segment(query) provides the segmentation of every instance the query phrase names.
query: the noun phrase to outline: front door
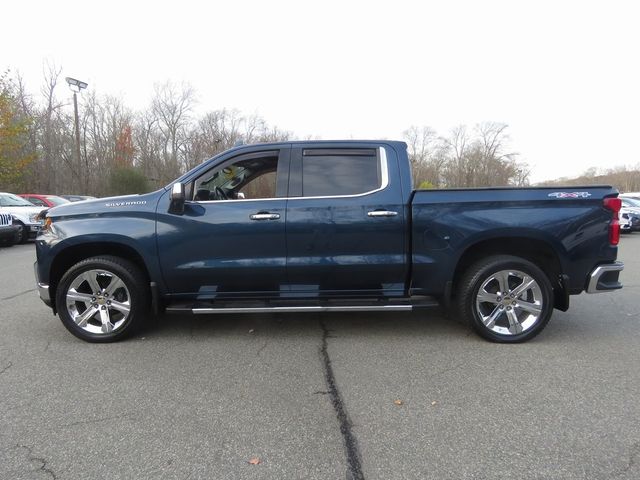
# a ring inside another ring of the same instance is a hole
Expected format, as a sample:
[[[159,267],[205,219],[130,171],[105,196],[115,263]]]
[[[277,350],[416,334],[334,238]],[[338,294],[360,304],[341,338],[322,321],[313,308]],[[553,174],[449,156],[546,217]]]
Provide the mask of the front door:
[[[188,197],[183,215],[169,214],[162,201],[158,210],[158,251],[165,282],[172,295],[206,300],[228,298],[278,296],[286,287],[286,255],[285,232],[286,210],[286,182],[288,175],[290,148],[248,153],[223,161],[189,183],[186,189]]]

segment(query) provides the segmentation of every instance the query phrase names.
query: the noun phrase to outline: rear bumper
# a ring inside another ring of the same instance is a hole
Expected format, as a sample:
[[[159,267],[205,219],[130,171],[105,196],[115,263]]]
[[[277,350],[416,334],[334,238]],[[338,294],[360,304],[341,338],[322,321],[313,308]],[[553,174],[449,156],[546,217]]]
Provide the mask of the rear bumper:
[[[52,302],[50,296],[49,289],[49,285],[40,282],[38,275],[37,261],[34,264],[34,270],[36,282],[38,293],[41,299],[47,306],[52,307]]]
[[[605,264],[597,266],[591,273],[588,278],[587,293],[601,293],[613,290],[621,289],[622,285],[619,281],[619,274],[624,268],[624,264],[621,262],[615,262],[610,264]]]

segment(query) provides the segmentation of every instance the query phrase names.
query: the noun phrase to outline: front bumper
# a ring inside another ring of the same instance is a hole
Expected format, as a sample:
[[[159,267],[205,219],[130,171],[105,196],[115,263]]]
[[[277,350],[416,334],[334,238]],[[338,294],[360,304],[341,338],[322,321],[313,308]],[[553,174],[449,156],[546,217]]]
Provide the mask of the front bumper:
[[[36,282],[38,293],[41,299],[47,306],[52,307],[52,302],[50,296],[49,289],[49,285],[41,282],[38,276],[37,261],[34,264],[34,270]]]
[[[35,239],[38,235],[42,229],[43,224],[40,223],[36,224],[31,224],[25,225],[29,239]]]
[[[624,268],[624,264],[621,262],[615,262],[610,264],[605,264],[597,266],[591,273],[588,278],[587,293],[601,293],[613,290],[621,289],[622,285],[619,281],[619,274]]]

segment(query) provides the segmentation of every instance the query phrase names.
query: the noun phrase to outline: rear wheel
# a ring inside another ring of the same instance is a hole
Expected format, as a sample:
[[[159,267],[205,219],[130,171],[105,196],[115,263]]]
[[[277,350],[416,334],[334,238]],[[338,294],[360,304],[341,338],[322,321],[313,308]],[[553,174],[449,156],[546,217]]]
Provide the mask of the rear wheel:
[[[56,292],[56,306],[63,324],[74,335],[88,342],[113,342],[129,336],[141,325],[148,310],[148,291],[146,278],[135,264],[119,257],[109,256],[102,256],[87,259],[79,262],[69,269],[61,279]]]
[[[548,322],[553,310],[553,290],[548,277],[541,269],[526,259],[513,256],[491,256],[472,265],[463,276],[458,289],[458,300],[459,316],[481,336],[491,341],[507,343],[523,342],[532,338],[542,331]]]

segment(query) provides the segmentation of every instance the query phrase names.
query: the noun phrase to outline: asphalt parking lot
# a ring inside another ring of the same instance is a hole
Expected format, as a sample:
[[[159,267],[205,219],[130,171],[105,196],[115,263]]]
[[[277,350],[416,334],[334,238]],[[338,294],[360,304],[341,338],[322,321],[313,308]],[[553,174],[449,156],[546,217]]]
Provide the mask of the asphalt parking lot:
[[[509,346],[487,343],[453,321],[436,314],[368,314],[249,315],[226,317],[164,316],[131,340],[111,345],[86,344],[71,335],[36,296],[33,277],[34,246],[26,245],[0,249],[0,479],[77,479],[81,478],[226,479],[640,479],[640,325],[640,234],[623,235],[619,258],[625,262],[624,290],[610,294],[573,296],[569,313],[555,312],[547,329],[530,343]]]

